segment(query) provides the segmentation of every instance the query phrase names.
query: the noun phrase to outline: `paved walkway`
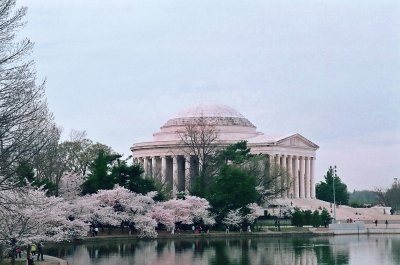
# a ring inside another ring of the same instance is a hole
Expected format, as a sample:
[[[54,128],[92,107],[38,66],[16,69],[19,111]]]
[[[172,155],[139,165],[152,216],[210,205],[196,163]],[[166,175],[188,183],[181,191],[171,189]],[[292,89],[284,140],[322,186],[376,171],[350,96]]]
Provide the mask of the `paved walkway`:
[[[44,256],[44,261],[37,261],[37,257],[35,256],[34,260],[34,264],[37,265],[67,265],[68,263],[64,260],[60,259],[56,257],[45,255]],[[16,261],[26,260],[26,253],[23,253],[22,256],[22,258],[17,258]]]

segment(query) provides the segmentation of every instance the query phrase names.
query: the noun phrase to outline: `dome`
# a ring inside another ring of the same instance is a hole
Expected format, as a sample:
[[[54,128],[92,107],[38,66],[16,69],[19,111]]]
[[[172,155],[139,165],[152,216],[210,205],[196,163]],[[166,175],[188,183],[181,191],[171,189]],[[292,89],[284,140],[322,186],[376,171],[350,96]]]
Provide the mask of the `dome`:
[[[186,109],[180,112],[171,119],[164,124],[163,128],[173,126],[183,126],[186,124],[195,122],[201,118],[209,121],[213,124],[217,126],[238,126],[251,127],[256,128],[253,124],[240,113],[236,110],[228,106],[219,104],[201,104]]]
[[[236,110],[228,106],[219,104],[199,104],[201,105],[194,106],[184,110],[178,113],[174,118],[180,118],[201,117],[225,117],[240,118],[244,118],[244,116]]]

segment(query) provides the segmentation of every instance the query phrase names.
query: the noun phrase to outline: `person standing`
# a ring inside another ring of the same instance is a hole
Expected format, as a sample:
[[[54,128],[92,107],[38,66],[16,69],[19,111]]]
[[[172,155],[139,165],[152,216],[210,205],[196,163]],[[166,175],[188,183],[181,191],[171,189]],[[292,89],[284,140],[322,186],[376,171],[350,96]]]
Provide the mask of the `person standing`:
[[[34,265],[34,261],[33,257],[32,252],[31,253],[28,249],[27,254],[27,265]]]
[[[15,257],[18,258],[18,257],[21,258],[22,256],[21,255],[22,249],[18,246],[17,246],[15,251],[16,253]]]
[[[30,250],[33,256],[36,255],[37,247],[36,243],[32,243],[31,248]]]
[[[37,248],[38,252],[37,259],[39,261],[40,256],[42,261],[44,260],[43,255],[43,244],[40,242],[37,247],[39,248]]]

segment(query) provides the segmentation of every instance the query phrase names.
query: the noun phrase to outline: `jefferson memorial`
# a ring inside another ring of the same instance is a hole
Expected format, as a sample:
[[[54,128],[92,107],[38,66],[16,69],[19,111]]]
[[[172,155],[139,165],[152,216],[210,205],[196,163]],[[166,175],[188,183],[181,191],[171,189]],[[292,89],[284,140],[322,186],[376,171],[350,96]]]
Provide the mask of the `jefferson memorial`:
[[[184,131],[187,125],[196,123],[201,119],[213,125],[218,138],[216,144],[222,147],[245,140],[253,154],[267,154],[271,162],[287,170],[290,184],[281,183],[288,186],[286,190],[280,197],[292,199],[303,198],[315,198],[315,172],[316,150],[320,147],[298,133],[277,137],[259,132],[253,124],[236,110],[228,106],[207,104],[194,106],[180,112],[169,120],[161,127],[159,132],[153,133],[153,141],[137,143],[131,147],[134,162],[142,164],[145,176],[157,178],[168,183],[172,186],[174,194],[179,191],[189,191],[193,179],[198,175],[199,167],[198,159],[192,154],[188,153],[184,148],[180,132]]]

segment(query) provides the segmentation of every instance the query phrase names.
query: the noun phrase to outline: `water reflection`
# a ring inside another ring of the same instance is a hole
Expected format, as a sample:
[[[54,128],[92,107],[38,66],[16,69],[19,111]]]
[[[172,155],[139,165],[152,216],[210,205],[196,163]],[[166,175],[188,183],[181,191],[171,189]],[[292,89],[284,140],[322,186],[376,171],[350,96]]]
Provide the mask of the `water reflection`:
[[[273,238],[269,237],[257,238],[224,239],[160,240],[137,241],[133,240],[121,240],[90,242],[83,244],[70,244],[48,247],[48,254],[61,257],[67,260],[69,265],[124,265],[132,264],[155,265],[171,265],[175,264],[194,265],[245,265],[249,264],[256,265],[266,264],[277,265],[283,264],[306,265],[339,265],[400,264],[400,236],[342,236],[338,237],[317,237]]]

